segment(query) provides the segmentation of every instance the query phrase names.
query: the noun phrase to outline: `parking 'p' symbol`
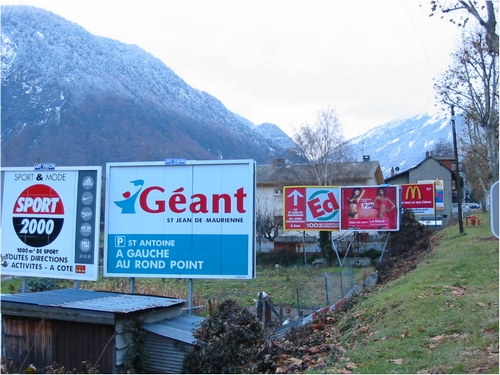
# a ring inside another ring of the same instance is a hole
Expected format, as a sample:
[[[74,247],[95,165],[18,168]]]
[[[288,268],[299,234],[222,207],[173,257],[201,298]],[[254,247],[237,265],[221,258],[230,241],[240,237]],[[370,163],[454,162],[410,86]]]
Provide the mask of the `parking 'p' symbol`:
[[[115,237],[115,246],[118,247],[125,247],[126,241],[126,237],[124,236],[119,236]]]

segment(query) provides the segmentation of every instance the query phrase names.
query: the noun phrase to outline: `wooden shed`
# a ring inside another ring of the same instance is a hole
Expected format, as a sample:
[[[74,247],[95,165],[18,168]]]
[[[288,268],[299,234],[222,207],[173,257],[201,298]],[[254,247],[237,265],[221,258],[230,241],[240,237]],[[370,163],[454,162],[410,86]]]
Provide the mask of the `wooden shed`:
[[[131,341],[125,328],[127,321],[140,319],[146,332],[146,347],[150,365],[142,371],[152,372],[175,373],[180,372],[184,354],[194,342],[192,333],[201,319],[183,314],[184,300],[155,296],[94,291],[78,289],[65,289],[44,292],[9,295],[1,295],[2,329],[2,357],[15,370],[22,371],[31,364],[40,369],[55,363],[68,369],[76,369],[82,373],[82,361],[89,361],[92,365],[96,365],[101,373],[116,373],[121,372],[128,346]],[[161,363],[171,363],[170,367],[160,366]]]

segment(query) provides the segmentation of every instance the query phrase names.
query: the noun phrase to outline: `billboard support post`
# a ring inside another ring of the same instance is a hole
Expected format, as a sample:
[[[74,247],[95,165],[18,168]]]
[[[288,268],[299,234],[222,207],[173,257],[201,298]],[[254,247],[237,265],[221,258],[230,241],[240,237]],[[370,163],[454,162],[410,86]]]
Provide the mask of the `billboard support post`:
[[[22,293],[27,293],[28,277],[24,276],[22,282]]]
[[[135,279],[134,277],[130,277],[129,281],[130,293],[133,294],[135,293]]]
[[[188,311],[190,315],[193,315],[193,279],[191,278],[189,279],[188,296]]]
[[[307,264],[306,249],[305,232],[304,230],[303,233],[303,249],[304,265],[305,269],[307,269]]]
[[[332,244],[335,250],[336,255],[339,263],[340,267],[343,268],[343,265],[339,255],[339,252],[336,244],[335,241],[332,240]]]

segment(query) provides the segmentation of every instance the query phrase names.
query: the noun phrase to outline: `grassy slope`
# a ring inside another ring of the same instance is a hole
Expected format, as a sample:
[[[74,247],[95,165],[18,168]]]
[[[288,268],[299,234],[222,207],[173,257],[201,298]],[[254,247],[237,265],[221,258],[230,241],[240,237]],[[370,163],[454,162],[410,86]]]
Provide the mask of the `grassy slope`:
[[[340,342],[346,350],[340,364],[327,368],[325,372],[351,371],[357,373],[499,373],[498,362],[499,322],[499,277],[498,272],[499,248],[497,238],[492,237],[487,215],[479,215],[482,227],[465,228],[465,234],[459,234],[458,226],[449,227],[435,234],[435,248],[414,271],[401,278],[379,287],[352,309],[337,325],[342,333]]]

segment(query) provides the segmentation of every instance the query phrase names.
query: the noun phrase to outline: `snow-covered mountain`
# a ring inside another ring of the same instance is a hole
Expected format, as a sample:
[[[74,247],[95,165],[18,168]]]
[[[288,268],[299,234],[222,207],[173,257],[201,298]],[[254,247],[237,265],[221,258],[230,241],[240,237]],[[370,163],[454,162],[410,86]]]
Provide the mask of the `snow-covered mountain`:
[[[1,166],[32,166],[36,162],[53,162],[59,165],[103,165],[107,162],[162,160],[166,158],[209,159],[234,159],[251,158],[262,164],[271,162],[277,158],[287,158],[287,149],[294,146],[294,141],[276,125],[264,123],[257,126],[247,119],[229,110],[215,97],[189,86],[164,63],[139,47],[106,38],[94,36],[81,27],[45,10],[28,6],[1,6],[1,121]],[[443,140],[451,142],[451,125],[446,115],[421,114],[410,119],[392,121],[348,142],[360,157],[366,155],[379,162],[386,177],[390,175],[391,168],[407,169],[419,163],[436,142]]]
[[[143,161],[170,158],[205,159],[234,159],[251,158],[261,162],[269,162],[279,157],[285,157],[290,138],[276,126],[270,130],[254,124],[229,110],[217,99],[206,92],[200,91],[188,85],[161,61],[137,46],[93,35],[81,27],[45,10],[28,6],[1,6],[1,30],[2,118],[1,141],[2,166],[32,166],[36,161],[53,162],[59,165],[103,165],[109,161]]]
[[[379,162],[385,178],[390,177],[392,168],[402,171],[409,169],[416,165],[425,159],[426,151],[432,151],[437,142],[443,141],[451,144],[453,140],[452,127],[449,114],[441,113],[431,115],[424,113],[413,117],[409,119],[398,119],[372,129],[365,134],[349,140],[348,144],[354,148],[359,155],[369,155],[371,160]],[[457,118],[457,129],[461,121],[461,118]]]

